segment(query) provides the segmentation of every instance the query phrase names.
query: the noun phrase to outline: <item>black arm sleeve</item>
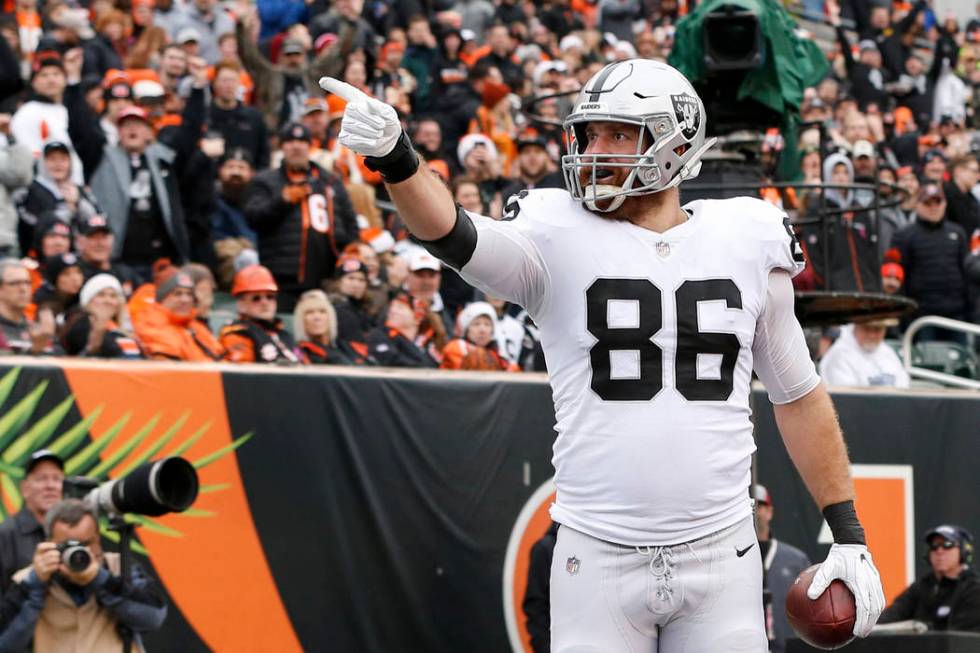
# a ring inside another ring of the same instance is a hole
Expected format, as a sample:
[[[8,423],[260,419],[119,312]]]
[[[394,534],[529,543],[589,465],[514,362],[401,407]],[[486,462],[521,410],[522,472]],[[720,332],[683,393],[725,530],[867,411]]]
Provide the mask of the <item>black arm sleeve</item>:
[[[457,217],[453,228],[446,236],[434,241],[420,241],[421,245],[434,256],[445,262],[451,267],[458,270],[467,264],[472,256],[477,244],[477,231],[471,219],[461,207],[457,204]]]

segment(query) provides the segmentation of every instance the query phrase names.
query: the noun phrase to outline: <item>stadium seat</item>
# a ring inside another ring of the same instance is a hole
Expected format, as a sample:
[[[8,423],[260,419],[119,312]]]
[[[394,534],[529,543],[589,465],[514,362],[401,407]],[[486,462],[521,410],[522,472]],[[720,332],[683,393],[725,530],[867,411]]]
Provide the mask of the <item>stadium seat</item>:
[[[965,378],[974,379],[980,379],[979,365],[975,354],[959,343],[940,341],[928,341],[913,344],[912,363],[915,366]]]

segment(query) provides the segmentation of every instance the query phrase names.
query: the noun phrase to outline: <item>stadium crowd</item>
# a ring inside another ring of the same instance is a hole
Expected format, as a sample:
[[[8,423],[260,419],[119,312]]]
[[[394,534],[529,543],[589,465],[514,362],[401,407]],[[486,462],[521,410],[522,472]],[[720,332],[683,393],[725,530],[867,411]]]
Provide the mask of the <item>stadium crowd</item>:
[[[0,351],[24,354],[395,366],[516,371],[545,369],[534,323],[517,307],[480,294],[413,242],[386,201],[380,175],[335,139],[345,103],[317,87],[320,76],[336,76],[395,107],[432,172],[443,178],[461,207],[501,219],[510,196],[524,189],[563,187],[561,122],[582,83],[609,61],[639,57],[665,60],[673,47],[674,25],[690,8],[683,0],[260,0],[4,0],[0,24],[0,276]],[[802,183],[881,183],[879,205],[867,188],[761,192],[799,221],[817,211],[830,216],[831,230],[796,228],[812,264],[796,281],[798,288],[896,292],[916,300],[918,313],[980,322],[980,112],[980,14],[966,23],[936,12],[928,1],[828,0],[817,4],[838,38],[828,52],[832,73],[803,96],[798,147],[787,148],[780,134],[768,134],[761,152],[799,152]],[[832,359],[852,359],[877,350],[889,322],[856,329],[876,332],[870,341],[844,328],[841,340],[855,345]],[[880,383],[894,382],[895,374],[877,375]]]

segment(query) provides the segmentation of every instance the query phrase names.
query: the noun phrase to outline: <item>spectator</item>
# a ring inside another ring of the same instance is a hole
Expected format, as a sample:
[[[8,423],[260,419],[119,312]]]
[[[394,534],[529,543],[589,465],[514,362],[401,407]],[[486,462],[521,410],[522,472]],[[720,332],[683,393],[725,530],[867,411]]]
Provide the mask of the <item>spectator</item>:
[[[222,329],[219,338],[229,361],[237,363],[253,362],[260,363],[295,364],[308,362],[281,320],[276,317],[278,287],[270,271],[261,265],[252,265],[241,270],[236,274],[232,292],[235,298],[238,315],[236,320]]]
[[[24,263],[35,266],[32,272],[32,289],[35,290],[43,280],[43,261],[52,256],[68,253],[72,251],[72,229],[53,214],[46,214],[40,219],[38,228],[35,232],[34,243],[28,251],[29,258],[22,259]],[[37,276],[34,278],[35,271]]]
[[[65,63],[57,52],[46,51],[35,54],[31,79],[31,93],[28,100],[12,115],[9,130],[16,142],[30,149],[35,157],[40,156],[45,142],[49,140],[54,140],[71,143],[69,135],[69,114],[63,103],[66,85]],[[82,169],[79,161],[74,157],[72,168],[72,180],[76,183],[82,183]],[[81,55],[80,49],[69,52],[69,59],[78,60]]]
[[[374,61],[375,57],[378,37],[372,26],[363,17],[364,4],[363,0],[335,0],[330,11],[319,12],[310,22],[310,34],[315,39],[326,33],[339,35],[341,40],[345,39],[344,32],[347,28],[353,32],[347,38],[351,38],[351,49],[362,51]],[[342,56],[347,56],[345,51]]]
[[[32,453],[27,461],[19,488],[23,501],[21,509],[0,523],[0,594],[5,594],[13,581],[12,577],[15,572],[31,564],[37,546],[45,539],[43,523],[47,512],[62,499],[62,485],[64,478],[64,463],[60,456],[47,449],[41,449]]]
[[[260,51],[251,34],[258,26],[256,14],[252,11],[240,19],[236,29],[238,51],[244,66],[254,81],[256,90],[255,97],[257,107],[262,113],[268,128],[273,130],[284,124],[300,119],[304,102],[310,96],[323,97],[317,82],[321,76],[339,76],[343,69],[343,59],[351,49],[353,33],[349,25],[339,31],[340,39],[317,54],[312,63],[308,62],[306,52],[309,45],[295,39],[283,43],[281,60],[276,65],[269,61]]]
[[[458,338],[450,341],[443,350],[440,368],[445,369],[492,371],[518,371],[516,364],[511,364],[498,353],[494,330],[496,321],[496,312],[490,304],[485,302],[472,302],[458,314],[456,331]]]
[[[905,294],[918,303],[918,308],[908,319],[926,315],[936,315],[962,320],[967,318],[967,286],[965,278],[964,263],[968,253],[967,237],[961,226],[945,220],[946,202],[941,186],[934,183],[926,183],[920,190],[916,211],[917,220],[894,235],[893,244],[905,273]]]
[[[442,130],[439,121],[434,117],[428,116],[419,119],[416,123],[413,133],[413,143],[422,157],[428,162],[439,161],[447,161],[447,157],[443,149]]]
[[[536,136],[525,136],[517,140],[517,178],[506,186],[502,191],[501,196],[505,202],[512,196],[525,189],[546,188],[564,188],[564,182],[561,173],[555,170],[553,163],[548,152],[546,140]]]
[[[80,290],[80,310],[68,317],[62,330],[61,344],[68,355],[112,359],[140,359],[144,357],[141,347],[135,338],[122,287],[118,279],[111,274],[99,273],[90,278]]]
[[[105,217],[101,215],[94,215],[79,224],[77,243],[77,250],[80,266],[86,281],[99,274],[107,273],[115,277],[121,285],[125,296],[129,296],[139,284],[139,278],[126,265],[112,262],[111,258],[115,243],[115,237]]]
[[[926,180],[934,182],[941,185],[944,181],[947,170],[947,161],[946,157],[942,151],[938,149],[930,149],[923,154],[922,161],[922,176]]]
[[[604,33],[610,33],[620,40],[629,42],[633,40],[633,24],[637,19],[643,17],[639,0],[599,0],[598,4],[599,20],[599,30]]]
[[[868,140],[860,140],[854,143],[852,150],[854,183],[859,184],[875,185],[878,176],[877,172],[877,155],[874,147]],[[853,195],[853,200],[856,205],[866,208],[872,206],[875,202],[875,192],[869,189],[856,189]]]
[[[269,145],[266,127],[260,112],[254,108],[245,106],[239,98],[240,84],[240,70],[237,64],[230,62],[220,62],[214,69],[212,101],[210,112],[209,126],[223,136],[226,149],[245,148],[251,159],[260,169],[269,166]]]
[[[456,311],[448,307],[441,296],[440,291],[442,276],[440,261],[424,250],[418,249],[409,256],[409,273],[404,287],[413,300],[426,303],[428,310],[438,315],[445,326],[446,331],[450,331],[455,328],[456,316]],[[470,300],[466,300],[459,308],[466,304]]]
[[[67,313],[77,307],[79,299],[79,294],[84,282],[84,278],[78,257],[73,253],[67,253],[50,257],[44,261],[44,283],[34,292],[33,301],[39,311],[46,308],[52,312],[58,325],[63,324]]]
[[[45,516],[46,541],[38,543],[32,564],[13,574],[14,583],[5,597],[0,645],[1,650],[22,650],[29,647],[33,639],[35,650],[56,651],[63,650],[114,651],[126,647],[120,632],[131,633],[135,650],[143,650],[141,634],[158,629],[164,621],[167,611],[163,590],[134,563],[125,582],[120,579],[119,554],[103,553],[96,512],[80,499],[65,499],[53,506]],[[90,564],[84,571],[75,571],[63,566],[58,545],[70,540],[81,542],[89,552]]]
[[[373,360],[369,359],[366,344],[337,340],[337,316],[333,306],[325,293],[318,289],[305,291],[298,302],[294,314],[294,330],[301,349],[310,363],[315,364],[356,365],[372,364]]]
[[[452,6],[452,11],[460,15],[460,29],[472,31],[475,39],[483,42],[485,31],[491,26],[495,13],[495,6],[488,0],[457,0],[456,4]]]
[[[188,75],[188,59],[187,55],[178,43],[169,43],[162,51],[158,68],[158,76],[160,83],[168,93],[177,93],[180,82]],[[162,1],[168,2],[172,0],[157,0],[158,11]]]
[[[170,36],[178,42],[182,42],[180,35],[183,30],[193,30],[197,38],[198,48],[197,56],[202,57],[207,63],[212,65],[218,62],[220,54],[218,46],[218,38],[225,33],[235,32],[235,25],[233,19],[218,4],[216,0],[194,0],[185,6],[183,11],[170,28]]]
[[[877,623],[890,623],[912,619],[926,623],[930,630],[980,632],[980,579],[972,568],[974,543],[972,535],[963,528],[953,525],[940,525],[926,533],[924,540],[928,549],[927,558],[930,570],[901,593],[881,615]]]
[[[188,263],[181,270],[190,276],[194,285],[194,292],[196,303],[197,320],[211,331],[210,319],[215,299],[216,281],[214,275],[208,267],[199,263]]]
[[[299,295],[305,290],[319,287],[333,272],[339,252],[356,236],[356,221],[347,193],[338,177],[309,160],[311,136],[307,127],[293,122],[281,131],[280,140],[283,151],[283,161],[279,168],[264,171],[255,176],[245,193],[244,214],[257,234],[260,260],[274,275],[280,292],[279,305],[284,312],[292,310]]]
[[[355,255],[345,255],[337,262],[335,292],[331,297],[332,303],[336,313],[337,330],[336,339],[341,342],[354,343],[364,343],[368,332],[377,325],[373,316],[369,313],[367,296],[368,284],[368,270],[365,264]]]
[[[943,187],[947,203],[947,210],[946,217],[953,223],[960,225],[969,237],[980,229],[980,202],[973,192],[980,180],[980,165],[974,155],[967,155],[952,159],[949,164],[950,181],[944,183]]]
[[[373,329],[368,335],[367,340],[370,356],[382,366],[424,368],[438,368],[439,362],[429,347],[433,338],[432,325],[428,318],[428,307],[424,301],[420,301],[405,293],[399,293],[389,304],[386,317],[383,326]]]
[[[901,203],[898,208],[904,220],[906,226],[914,220],[915,216],[915,208],[918,203],[918,197],[920,186],[919,180],[912,166],[903,166],[897,170],[897,179],[899,187],[903,191]]]
[[[773,535],[772,523],[774,511],[771,495],[766,487],[756,483],[754,487],[755,511],[755,524],[763,565],[763,590],[771,594],[772,626],[774,637],[770,642],[770,651],[779,652],[785,651],[786,640],[795,636],[786,616],[785,601],[789,589],[801,572],[811,566],[811,562],[804,552],[782,540],[777,540]]]
[[[3,336],[1,348],[15,354],[52,355],[59,353],[54,344],[55,328],[55,317],[49,309],[39,310],[35,320],[28,319],[26,311],[31,299],[31,277],[26,267],[19,261],[7,258],[0,261],[0,332]]]
[[[136,335],[148,358],[163,360],[176,360],[201,362],[222,360],[226,352],[207,328],[196,319],[194,283],[188,274],[178,271],[157,287],[154,303],[146,303],[134,317]]]
[[[543,536],[532,545],[529,556],[527,586],[522,606],[526,619],[526,625],[530,638],[530,643],[533,653],[551,653],[550,612],[550,580],[553,557],[559,526],[557,522],[551,522],[549,528]]]
[[[887,328],[897,326],[898,319],[886,319],[874,321],[858,322],[842,328],[840,335],[824,356],[820,362],[820,374],[829,385],[837,385],[863,387],[878,386],[904,388],[909,388],[910,379],[894,349],[883,342]]]
[[[480,133],[473,133],[461,138],[457,148],[457,155],[466,175],[478,183],[483,208],[482,214],[499,219],[503,210],[502,191],[510,181],[501,176],[501,164],[496,147],[489,137]]]
[[[325,169],[330,170],[334,163],[332,154],[326,147],[329,139],[328,128],[330,124],[329,107],[323,98],[307,98],[304,107],[301,122],[311,132],[311,160]],[[357,156],[344,148],[352,157]],[[335,147],[342,147],[338,142]],[[276,161],[277,165],[282,161]]]
[[[830,23],[834,26],[841,54],[844,60],[847,76],[851,84],[852,91],[861,109],[865,110],[870,103],[882,107],[888,106],[890,100],[885,84],[893,80],[891,73],[883,64],[883,59],[877,42],[872,38],[864,38],[858,43],[859,58],[856,62],[851,52],[852,47],[840,23],[840,8],[837,0],[830,0],[826,5]]]
[[[18,203],[20,217],[17,230],[21,251],[28,253],[34,240],[34,230],[41,215],[52,212],[63,222],[73,227],[99,213],[98,203],[89,189],[73,180],[72,170],[73,158],[78,159],[71,147],[66,141],[49,140],[45,144],[37,164],[37,174]]]
[[[502,24],[496,24],[491,27],[487,34],[487,43],[491,51],[477,62],[496,68],[500,72],[503,82],[513,88],[517,86],[523,77],[523,73],[514,60],[514,43],[507,26]]]
[[[17,216],[12,199],[15,192],[31,184],[33,158],[28,147],[12,141],[10,130],[11,116],[0,108],[0,255],[9,255],[17,241]]]
[[[413,76],[416,85],[412,98],[412,108],[416,113],[427,110],[434,103],[437,80],[437,75],[441,76],[440,66],[449,62],[441,61],[439,46],[426,17],[422,15],[416,15],[409,18],[406,35],[408,43],[401,61],[401,66]]]
[[[532,361],[537,338],[535,334],[522,322],[508,312],[511,305],[503,299],[487,295],[485,299],[494,309],[494,339],[497,344],[498,353],[507,361],[518,366],[522,369],[533,369],[533,366],[524,367]]]

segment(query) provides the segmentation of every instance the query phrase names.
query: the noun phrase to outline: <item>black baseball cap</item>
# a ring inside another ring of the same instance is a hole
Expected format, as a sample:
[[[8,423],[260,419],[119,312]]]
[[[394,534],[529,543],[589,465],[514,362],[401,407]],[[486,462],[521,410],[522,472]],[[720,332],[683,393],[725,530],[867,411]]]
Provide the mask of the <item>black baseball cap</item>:
[[[219,167],[229,161],[244,161],[254,168],[254,162],[252,157],[248,150],[242,147],[231,147],[233,148],[226,149],[219,159],[218,162]]]
[[[113,233],[106,217],[100,214],[95,214],[90,216],[79,224],[78,230],[81,235],[88,235],[98,231],[102,231],[108,233]]]
[[[516,147],[518,152],[526,147],[533,146],[537,146],[544,149],[547,149],[547,143],[545,139],[539,135],[525,135],[517,138]]]
[[[57,280],[61,273],[70,268],[75,267],[80,267],[80,261],[74,253],[68,252],[48,257],[44,260],[44,276],[47,281],[56,286]]]
[[[934,536],[939,536],[958,545],[962,545],[964,539],[961,529],[948,524],[944,524],[936,527],[927,532],[923,538],[927,544]]]
[[[44,144],[43,151],[43,155],[46,155],[53,151],[62,151],[69,154],[71,153],[70,147],[66,142],[59,140],[51,140]]]
[[[312,135],[308,128],[303,124],[296,122],[292,122],[285,125],[280,132],[280,142],[300,140],[308,142],[312,142]]]
[[[57,465],[64,472],[64,461],[58,454],[48,449],[40,449],[31,454],[26,466],[25,475],[30,474],[37,465],[46,460],[50,461]]]

